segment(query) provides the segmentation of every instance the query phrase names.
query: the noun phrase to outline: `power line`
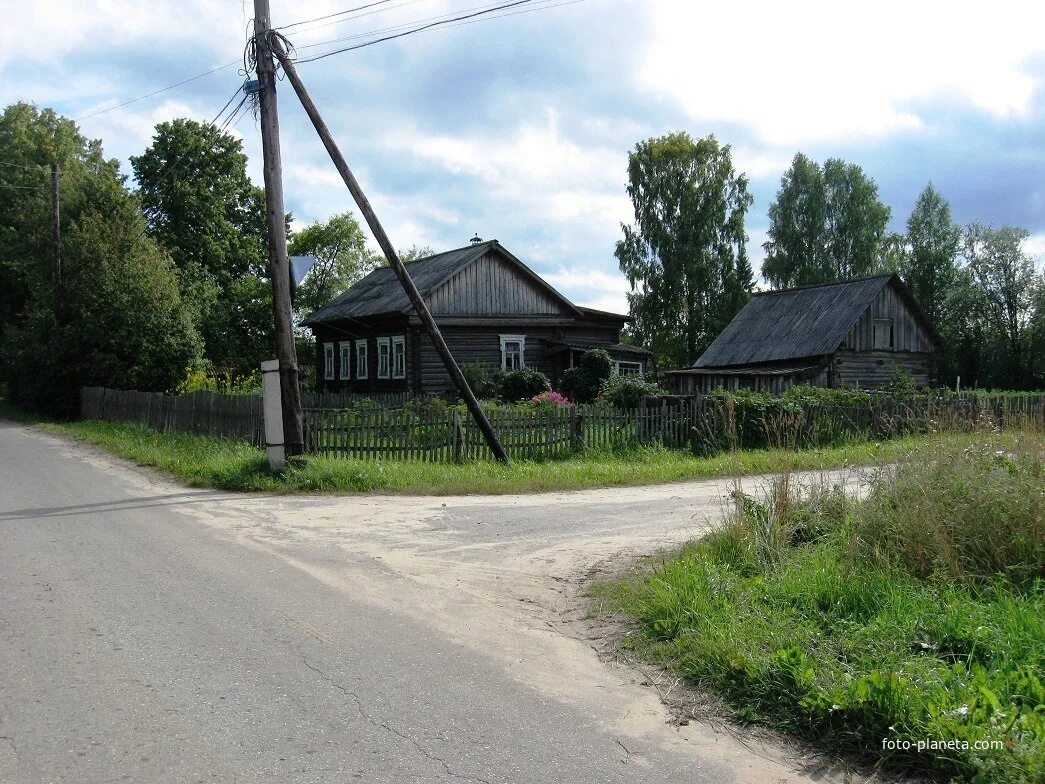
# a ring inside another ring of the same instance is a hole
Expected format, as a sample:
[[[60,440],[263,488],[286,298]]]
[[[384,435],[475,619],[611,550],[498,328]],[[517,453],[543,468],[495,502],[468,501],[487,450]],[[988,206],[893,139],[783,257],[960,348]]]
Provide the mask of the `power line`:
[[[301,30],[297,30],[295,34],[301,34],[359,19],[376,14],[384,13],[408,6],[416,4],[424,0],[397,0],[398,5],[395,5],[362,12],[329,21],[320,21],[327,18],[328,17],[320,17],[315,20],[310,20],[313,22],[319,21],[321,22]],[[368,8],[371,6],[364,6],[361,8]],[[276,26],[274,29],[283,29]]]
[[[159,89],[144,95],[129,100],[122,103],[75,118],[73,121],[77,122],[103,114],[113,110],[118,109],[162,93],[221,71],[239,63],[239,61],[235,61],[212,69]]]
[[[392,34],[367,42],[326,52],[312,57],[300,59],[295,58],[294,62],[307,63],[326,58],[333,55],[351,51],[375,44],[399,38],[433,28],[478,17],[497,11],[515,7],[533,2],[535,0],[516,0],[506,3],[483,10],[431,23],[402,32]]]
[[[408,28],[421,24],[437,20],[442,20],[460,13],[462,11],[452,11],[429,17],[375,29],[364,32],[318,42],[300,45],[294,45],[296,49],[300,50],[313,48],[350,40],[356,40]],[[486,9],[495,10],[501,2],[492,2],[470,8],[464,9],[465,12],[477,11]],[[541,2],[549,2],[552,0],[535,0]],[[312,32],[310,30],[298,32]]]
[[[286,29],[298,26],[312,22],[324,20],[349,14],[377,6],[385,5],[393,0],[376,0],[378,1],[354,8],[349,9],[306,20],[296,22],[274,28],[272,29]]]

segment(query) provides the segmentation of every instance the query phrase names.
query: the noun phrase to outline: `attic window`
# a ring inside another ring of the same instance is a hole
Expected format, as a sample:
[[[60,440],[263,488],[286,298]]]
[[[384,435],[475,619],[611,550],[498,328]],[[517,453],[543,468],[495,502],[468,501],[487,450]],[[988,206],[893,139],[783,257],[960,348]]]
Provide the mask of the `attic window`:
[[[874,319],[873,349],[878,350],[893,350],[893,319]]]

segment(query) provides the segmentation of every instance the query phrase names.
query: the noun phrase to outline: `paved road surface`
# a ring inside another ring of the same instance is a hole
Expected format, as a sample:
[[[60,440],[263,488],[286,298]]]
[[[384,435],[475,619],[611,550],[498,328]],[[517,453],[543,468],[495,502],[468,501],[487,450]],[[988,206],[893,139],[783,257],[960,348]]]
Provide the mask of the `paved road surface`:
[[[601,659],[590,642],[577,583],[593,567],[690,536],[714,515],[725,487],[721,483],[513,498],[267,498],[194,491],[24,427],[0,421],[0,783],[61,782],[497,782],[698,782],[826,780],[773,744],[751,744],[699,722],[677,727],[643,674]]]

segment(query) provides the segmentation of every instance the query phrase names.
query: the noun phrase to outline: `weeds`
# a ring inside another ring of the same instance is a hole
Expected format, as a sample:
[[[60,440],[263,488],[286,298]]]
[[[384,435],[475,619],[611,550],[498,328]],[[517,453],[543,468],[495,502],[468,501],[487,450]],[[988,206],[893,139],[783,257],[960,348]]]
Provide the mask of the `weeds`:
[[[942,773],[957,781],[1025,783],[1045,780],[1045,689],[1045,574],[1043,568],[1042,436],[1037,434],[1011,439],[981,439],[976,445],[940,445],[914,452],[894,469],[879,472],[864,500],[823,485],[802,488],[788,473],[758,498],[736,493],[726,526],[687,547],[651,573],[597,591],[637,618],[646,634],[636,643],[644,654],[724,695],[742,718],[757,719],[867,759]],[[947,748],[918,750],[917,741],[953,741]]]

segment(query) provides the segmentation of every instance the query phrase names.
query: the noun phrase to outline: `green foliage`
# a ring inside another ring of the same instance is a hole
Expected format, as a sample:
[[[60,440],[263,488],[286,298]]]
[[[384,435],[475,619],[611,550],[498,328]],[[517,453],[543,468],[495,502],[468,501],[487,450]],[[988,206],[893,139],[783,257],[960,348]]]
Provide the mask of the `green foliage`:
[[[734,171],[731,149],[711,136],[696,140],[681,132],[639,142],[629,156],[629,194],[634,210],[635,226],[623,226],[624,238],[618,242],[615,254],[633,290],[628,296],[633,321],[630,330],[638,342],[651,348],[666,367],[689,366],[746,302],[753,288],[753,277],[746,251],[745,215],[753,203],[746,176]]]
[[[900,273],[910,293],[918,303],[930,324],[938,330],[942,327],[945,299],[955,280],[961,230],[952,220],[949,204],[930,182],[921,193],[907,222],[907,239],[910,249]]]
[[[565,396],[576,403],[589,403],[595,400],[601,392],[604,384],[612,375],[612,358],[604,349],[589,349],[582,354],[577,367],[571,368],[564,372],[560,385],[560,389]]]
[[[327,304],[372,270],[378,263],[378,257],[367,248],[365,235],[352,213],[341,213],[324,222],[316,222],[293,234],[290,239],[289,253],[293,255],[313,255],[317,261],[297,289],[295,305],[302,317],[306,317]]]
[[[635,408],[643,398],[667,394],[665,390],[655,383],[638,374],[620,374],[611,376],[602,383],[601,394],[606,401],[620,408]]]
[[[77,411],[79,386],[92,385],[164,391],[176,385],[186,368],[200,362],[200,340],[180,294],[175,269],[147,235],[137,199],[125,189],[116,162],[104,160],[100,146],[82,139],[67,119],[19,103],[6,109],[0,124],[0,134],[8,135],[13,147],[4,153],[24,158],[62,156],[62,286],[57,289],[50,276],[53,260],[49,245],[32,241],[49,222],[49,204],[28,203],[6,216],[0,265],[19,294],[3,327],[2,366],[10,397],[21,404],[67,416]],[[11,253],[28,254],[12,263]],[[57,134],[60,144],[56,149],[51,134]]]
[[[461,370],[474,394],[479,400],[489,400],[497,397],[501,375],[501,371],[480,360],[461,364]]]
[[[229,395],[259,395],[262,391],[262,384],[260,370],[241,377],[227,372],[210,372],[197,368],[186,368],[185,376],[173,390],[177,394],[186,394],[199,391],[203,391]]]
[[[1041,582],[1042,444],[1040,438],[1005,443],[1009,457],[998,457],[1001,443],[984,443],[968,451],[936,448],[912,453],[896,470],[879,473],[865,502],[825,486],[803,489],[786,475],[762,497],[739,496],[727,526],[688,546],[648,574],[600,589],[602,594],[637,618],[646,636],[637,646],[647,655],[723,695],[742,718],[759,719],[841,750],[879,754],[894,765],[932,768],[955,781],[1034,783],[1045,775],[1045,720],[1039,708],[1045,695],[1041,675],[1045,658],[1045,597]],[[913,744],[930,739],[968,743],[968,747],[918,750]],[[912,743],[910,751],[882,750],[882,739]],[[1000,528],[999,543],[985,542],[984,531]],[[976,742],[994,743],[994,748],[973,748]]]
[[[152,143],[140,156],[132,156],[131,161],[150,232],[162,248],[169,252],[179,273],[181,292],[194,308],[194,321],[204,341],[205,356],[217,369],[241,374],[251,372],[272,353],[273,337],[270,285],[268,281],[264,193],[248,177],[241,141],[214,126],[183,118],[158,124]]]
[[[762,269],[763,275],[775,289],[847,279],[876,272],[886,254],[886,228],[890,215],[890,209],[879,201],[876,183],[858,166],[836,159],[828,159],[822,167],[799,152],[783,177],[775,200],[769,209],[770,227],[765,245],[766,257]]]
[[[502,374],[498,380],[498,395],[501,400],[509,403],[524,400],[528,400],[543,392],[550,391],[551,385],[547,376],[538,370],[530,368],[522,368]]]
[[[922,455],[920,460],[905,465],[903,470],[881,477],[856,518],[855,535],[860,551],[886,568],[900,568],[920,579],[939,578],[947,581],[989,584],[1000,574],[1014,584],[1028,586],[1045,575],[1045,465],[1042,454],[1028,450],[1002,451],[982,444],[959,451],[951,450]]]

